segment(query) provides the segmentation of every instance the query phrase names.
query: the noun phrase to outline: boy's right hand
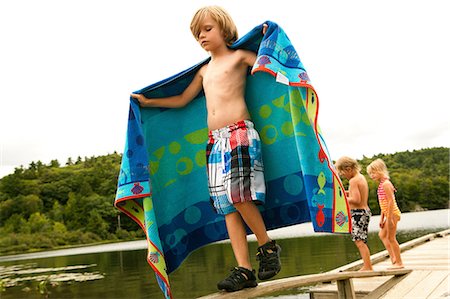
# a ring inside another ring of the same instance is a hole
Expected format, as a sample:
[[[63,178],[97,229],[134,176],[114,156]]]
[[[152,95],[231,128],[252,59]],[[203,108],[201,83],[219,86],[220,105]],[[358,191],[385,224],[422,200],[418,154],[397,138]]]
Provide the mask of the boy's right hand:
[[[140,106],[143,106],[144,102],[145,104],[145,99],[146,99],[144,95],[140,94],[135,94],[134,93],[130,94],[131,97],[135,99],[139,102]]]

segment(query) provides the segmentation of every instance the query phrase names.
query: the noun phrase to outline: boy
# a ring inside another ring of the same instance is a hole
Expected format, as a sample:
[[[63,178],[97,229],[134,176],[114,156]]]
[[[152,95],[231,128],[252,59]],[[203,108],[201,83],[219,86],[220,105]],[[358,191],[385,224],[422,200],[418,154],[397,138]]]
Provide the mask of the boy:
[[[155,107],[178,108],[187,105],[203,89],[206,98],[207,124],[210,131],[206,152],[208,179],[211,200],[217,213],[225,215],[226,226],[233,250],[238,266],[234,268],[229,276],[217,285],[220,290],[235,291],[245,288],[257,286],[255,274],[250,261],[244,221],[256,236],[258,243],[257,257],[260,262],[258,276],[262,280],[275,276],[281,270],[280,255],[281,247],[269,238],[263,219],[256,205],[264,203],[265,197],[265,186],[259,134],[254,128],[244,97],[247,71],[255,63],[256,54],[250,51],[239,49],[231,49],[227,47],[237,40],[237,29],[230,16],[222,8],[215,6],[208,6],[197,11],[191,23],[191,31],[201,47],[210,53],[211,61],[200,68],[189,85],[181,94],[170,97],[149,99],[140,94],[131,94],[133,98],[137,99],[142,107]],[[268,27],[264,26],[263,35]]]
[[[349,180],[349,188],[347,192],[347,199],[351,209],[352,225],[352,240],[357,247],[363,260],[363,266],[359,271],[369,271],[373,270],[370,258],[370,252],[367,245],[368,229],[371,213],[368,203],[368,184],[366,179],[360,172],[361,168],[355,159],[343,156],[336,163],[336,167],[340,175],[343,176]]]

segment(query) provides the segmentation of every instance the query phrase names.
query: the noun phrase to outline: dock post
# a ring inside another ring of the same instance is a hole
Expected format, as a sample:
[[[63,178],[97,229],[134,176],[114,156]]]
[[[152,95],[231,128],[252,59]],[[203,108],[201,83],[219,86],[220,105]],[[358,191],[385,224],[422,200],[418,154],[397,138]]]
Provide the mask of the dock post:
[[[341,280],[337,280],[338,294],[338,298],[341,299],[356,299],[355,291],[354,290],[353,283],[351,279],[345,279]]]

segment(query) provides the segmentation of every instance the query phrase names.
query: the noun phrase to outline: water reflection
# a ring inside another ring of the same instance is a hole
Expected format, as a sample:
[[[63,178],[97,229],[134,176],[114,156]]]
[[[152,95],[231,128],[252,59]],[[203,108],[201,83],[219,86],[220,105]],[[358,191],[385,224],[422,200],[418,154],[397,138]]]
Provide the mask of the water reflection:
[[[0,278],[3,288],[18,287],[24,292],[30,292],[34,289],[33,286],[34,284],[39,294],[48,297],[50,293],[49,287],[53,288],[60,285],[62,283],[83,282],[92,280],[96,280],[104,278],[104,276],[98,272],[85,272],[85,269],[97,266],[96,264],[71,266],[52,268],[42,268],[38,267],[37,263],[27,263],[29,264],[24,264],[8,266],[0,266]],[[79,272],[77,271],[83,270],[83,272]]]

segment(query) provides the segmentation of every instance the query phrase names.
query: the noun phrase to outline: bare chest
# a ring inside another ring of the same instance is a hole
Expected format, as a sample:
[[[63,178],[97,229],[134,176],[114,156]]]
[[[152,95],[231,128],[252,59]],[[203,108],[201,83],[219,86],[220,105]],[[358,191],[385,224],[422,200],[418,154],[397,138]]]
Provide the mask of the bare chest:
[[[235,67],[232,65],[222,63],[220,64],[213,64],[211,63],[206,70],[204,75],[203,82],[205,88],[208,88],[209,86],[213,86],[217,87],[216,84],[226,84],[226,82],[233,81],[235,76],[236,76],[235,71]]]

